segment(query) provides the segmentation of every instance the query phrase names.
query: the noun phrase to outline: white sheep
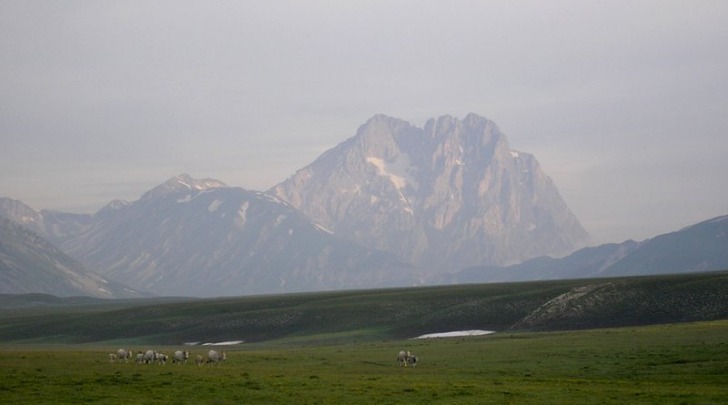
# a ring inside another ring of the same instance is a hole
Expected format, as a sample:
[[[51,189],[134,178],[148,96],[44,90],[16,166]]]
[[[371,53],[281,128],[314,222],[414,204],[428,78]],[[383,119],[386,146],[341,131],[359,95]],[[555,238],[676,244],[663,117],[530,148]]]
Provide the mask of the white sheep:
[[[226,360],[226,353],[223,351],[220,353],[214,350],[210,350],[207,355],[207,363],[216,365],[220,362]]]

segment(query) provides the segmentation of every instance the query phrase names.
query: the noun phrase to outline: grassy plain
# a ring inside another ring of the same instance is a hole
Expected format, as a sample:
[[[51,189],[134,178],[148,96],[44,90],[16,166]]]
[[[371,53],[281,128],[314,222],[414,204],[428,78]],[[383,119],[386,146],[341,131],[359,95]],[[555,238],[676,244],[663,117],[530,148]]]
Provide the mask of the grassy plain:
[[[390,340],[343,344],[246,344],[228,347],[228,361],[218,366],[196,366],[193,362],[183,365],[140,365],[120,362],[109,363],[107,355],[118,347],[92,345],[66,345],[50,346],[0,345],[0,389],[3,403],[20,404],[100,403],[179,404],[400,404],[635,404],[723,404],[728,398],[728,320],[707,322],[562,332],[505,333],[476,337],[418,340]],[[409,349],[419,356],[417,368],[400,368],[394,359],[400,349]],[[155,348],[169,354],[178,348],[169,346]],[[193,356],[208,348],[192,347]],[[136,351],[148,347],[130,347]]]

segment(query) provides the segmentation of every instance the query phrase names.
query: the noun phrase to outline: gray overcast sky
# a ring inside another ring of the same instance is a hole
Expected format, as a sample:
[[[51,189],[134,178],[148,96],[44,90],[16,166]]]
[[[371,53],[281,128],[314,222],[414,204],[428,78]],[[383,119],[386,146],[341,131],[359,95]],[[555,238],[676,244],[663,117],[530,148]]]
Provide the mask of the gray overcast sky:
[[[35,208],[91,213],[115,198],[136,201],[143,192],[177,174],[216,178],[232,185],[261,191],[279,182],[353,134],[370,117],[380,112],[422,126],[427,119],[447,114],[462,118],[471,111],[496,121],[514,149],[533,153],[597,243],[644,239],[728,212],[728,2],[724,1],[347,1],[0,1],[0,196],[18,199]]]

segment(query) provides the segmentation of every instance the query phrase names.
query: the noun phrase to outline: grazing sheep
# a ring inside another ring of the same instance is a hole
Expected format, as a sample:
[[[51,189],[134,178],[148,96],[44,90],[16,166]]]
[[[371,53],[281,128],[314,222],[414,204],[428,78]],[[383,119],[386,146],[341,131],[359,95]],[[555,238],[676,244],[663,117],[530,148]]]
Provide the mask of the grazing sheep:
[[[189,359],[190,353],[187,351],[176,351],[174,354],[173,359],[173,363],[179,363],[177,364],[183,363],[187,363],[185,362]]]
[[[144,355],[143,358],[144,363],[149,364],[155,361],[156,357],[156,352],[152,350],[147,350]]]
[[[168,356],[162,353],[156,352],[155,353],[155,362],[161,365],[166,365],[167,359],[168,361]]]
[[[412,366],[410,367],[415,367],[417,363],[417,356],[413,354],[410,354],[410,355],[407,360],[407,362]]]
[[[417,356],[412,353],[409,351],[400,351],[397,357],[397,360],[401,368],[402,366],[406,368],[409,364],[410,365],[415,368],[417,361]]]
[[[407,357],[409,354],[409,352],[401,351],[398,353],[397,360],[400,367],[405,366],[406,368],[407,362]]]
[[[204,364],[204,360],[203,356],[199,355],[196,355],[196,357],[195,361],[198,366],[202,366],[200,365]]]
[[[128,363],[128,358],[129,360],[132,356],[132,351],[123,349],[118,349],[116,355],[119,360],[124,359],[124,363]]]
[[[214,350],[210,350],[207,355],[207,361],[205,361],[209,364],[215,364],[215,365],[219,364],[219,362],[226,360],[226,353],[223,351],[220,353]]]
[[[108,355],[109,361],[110,363],[114,363],[116,359],[116,354],[112,353],[109,353]]]

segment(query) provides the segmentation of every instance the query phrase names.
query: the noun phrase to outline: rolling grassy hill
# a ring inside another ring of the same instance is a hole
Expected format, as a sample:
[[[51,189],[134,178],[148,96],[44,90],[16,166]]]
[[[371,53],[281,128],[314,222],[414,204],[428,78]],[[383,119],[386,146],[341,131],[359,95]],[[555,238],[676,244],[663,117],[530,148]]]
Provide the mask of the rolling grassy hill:
[[[38,295],[0,296],[0,343],[59,343],[158,344],[177,345],[187,342],[216,342],[243,340],[248,343],[281,344],[313,344],[374,341],[408,338],[428,333],[473,329],[504,331],[552,331],[728,319],[728,271],[700,274],[453,286],[293,294],[212,299],[169,299],[107,300],[60,298]]]

